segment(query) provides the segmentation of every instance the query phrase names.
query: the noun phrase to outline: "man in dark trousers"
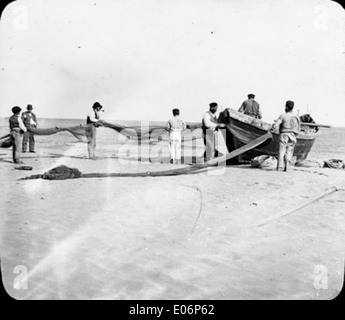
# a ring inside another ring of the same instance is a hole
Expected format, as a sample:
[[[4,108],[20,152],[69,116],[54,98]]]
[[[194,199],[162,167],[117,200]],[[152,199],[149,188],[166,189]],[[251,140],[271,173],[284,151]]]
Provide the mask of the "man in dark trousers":
[[[254,94],[248,94],[248,99],[242,103],[242,104],[238,111],[245,114],[255,118],[260,119],[262,118],[262,114],[259,103],[258,102],[254,100],[255,96]]]
[[[10,135],[12,143],[12,148],[13,159],[14,163],[18,164],[23,163],[20,159],[20,153],[22,134],[26,132],[27,130],[22,120],[20,115],[21,111],[21,107],[16,106],[12,108],[12,112],[13,114],[9,119]]]
[[[36,115],[32,112],[33,108],[32,104],[28,104],[27,107],[27,111],[22,113],[22,120],[26,128],[28,129],[24,134],[22,146],[22,152],[27,152],[27,146],[29,142],[29,152],[34,153],[35,153],[35,143],[34,134],[29,130],[32,128],[36,128],[38,124],[37,121]]]

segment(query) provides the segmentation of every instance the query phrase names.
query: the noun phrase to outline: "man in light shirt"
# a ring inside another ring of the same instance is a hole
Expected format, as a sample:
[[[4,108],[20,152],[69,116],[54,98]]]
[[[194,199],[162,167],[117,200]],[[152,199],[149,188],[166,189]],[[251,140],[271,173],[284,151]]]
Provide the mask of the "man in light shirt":
[[[226,124],[220,123],[218,123],[217,113],[218,105],[216,102],[213,102],[209,104],[209,111],[205,112],[202,119],[202,126],[204,137],[204,141],[206,148],[205,156],[205,160],[208,161],[214,158],[216,154],[215,131],[219,128],[224,128]]]
[[[22,146],[22,151],[23,153],[27,152],[27,146],[29,142],[29,152],[34,153],[35,153],[35,143],[34,134],[29,130],[32,128],[36,128],[38,124],[36,115],[32,112],[33,108],[32,104],[28,104],[27,107],[27,111],[23,112],[22,115],[22,119],[24,124],[28,130],[24,133],[23,141]]]
[[[279,151],[277,168],[278,172],[284,164],[284,171],[288,171],[288,166],[291,161],[293,155],[294,149],[300,129],[300,121],[299,117],[292,112],[294,105],[293,101],[290,100],[286,102],[285,113],[280,116],[273,125],[271,129],[275,130],[279,129],[280,136],[279,137]]]
[[[173,164],[177,164],[181,163],[181,151],[182,131],[186,129],[186,123],[182,120],[179,118],[180,113],[179,109],[172,109],[173,117],[167,123],[167,129],[169,132],[169,147],[171,158],[170,162]]]
[[[89,158],[91,159],[95,159],[96,137],[96,128],[101,125],[104,121],[100,120],[100,112],[102,108],[102,106],[99,102],[95,102],[93,105],[92,109],[93,109],[87,116],[86,122],[87,124],[85,131],[86,136],[88,145],[88,150]]]
[[[27,129],[24,124],[22,120],[20,115],[21,111],[21,107],[16,106],[12,108],[12,112],[13,114],[9,119],[10,135],[12,143],[12,151],[13,159],[14,163],[18,164],[22,164],[23,163],[20,159],[20,154],[22,134],[27,131]]]

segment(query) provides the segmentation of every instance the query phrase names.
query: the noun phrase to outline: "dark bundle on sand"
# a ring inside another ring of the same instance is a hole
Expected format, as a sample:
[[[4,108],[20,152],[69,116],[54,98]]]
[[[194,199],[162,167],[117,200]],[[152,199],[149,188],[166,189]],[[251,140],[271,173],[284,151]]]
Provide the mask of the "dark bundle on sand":
[[[28,170],[29,171],[33,169],[33,167],[31,166],[20,166],[13,168],[16,170]]]
[[[23,178],[23,180],[30,179],[40,179],[38,178],[49,180],[61,180],[72,179],[81,177],[82,174],[78,169],[74,168],[70,168],[64,165],[60,165],[42,174],[34,175],[31,176],[26,178]]]
[[[42,175],[42,179],[53,180],[63,180],[68,179],[79,178],[82,174],[78,169],[74,168],[70,168],[64,165],[60,165],[46,172]]]

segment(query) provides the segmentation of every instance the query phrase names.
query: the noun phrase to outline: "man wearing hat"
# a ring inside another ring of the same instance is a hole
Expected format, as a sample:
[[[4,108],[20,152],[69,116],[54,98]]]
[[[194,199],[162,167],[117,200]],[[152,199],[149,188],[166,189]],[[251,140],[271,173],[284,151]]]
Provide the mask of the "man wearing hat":
[[[255,118],[260,119],[262,118],[262,115],[259,103],[258,102],[254,100],[255,96],[254,94],[248,94],[248,99],[242,103],[242,104],[238,111],[245,114]]]
[[[27,111],[23,112],[22,115],[22,119],[24,124],[28,130],[24,133],[24,136],[22,146],[22,152],[27,152],[27,147],[29,141],[29,152],[34,153],[35,153],[35,143],[34,134],[29,130],[32,128],[36,128],[37,126],[37,120],[36,115],[32,112],[33,108],[32,104],[28,104],[27,107]]]
[[[202,128],[204,136],[204,143],[206,147],[205,158],[206,162],[214,158],[216,154],[216,140],[215,142],[216,137],[215,132],[219,128],[224,128],[226,124],[220,123],[218,121],[217,115],[216,113],[218,108],[218,104],[215,102],[213,102],[209,104],[209,111],[205,112],[202,119]]]
[[[85,131],[86,136],[88,145],[88,150],[89,158],[91,159],[95,159],[96,137],[96,128],[100,126],[103,122],[100,118],[100,112],[102,108],[102,106],[99,102],[95,102],[92,107],[93,110],[87,115],[87,117],[86,121],[87,125]]]
[[[12,143],[12,149],[13,161],[18,164],[23,162],[20,161],[20,152],[22,133],[25,133],[27,130],[20,116],[21,111],[21,107],[16,106],[12,108],[12,112],[13,114],[9,119],[10,135]]]
[[[300,121],[299,117],[292,112],[294,105],[294,101],[288,100],[285,106],[285,113],[280,116],[273,125],[272,128],[273,131],[279,129],[280,136],[279,137],[279,151],[277,168],[278,172],[283,167],[284,171],[288,171],[288,166],[291,161],[293,155],[294,149],[300,129]]]

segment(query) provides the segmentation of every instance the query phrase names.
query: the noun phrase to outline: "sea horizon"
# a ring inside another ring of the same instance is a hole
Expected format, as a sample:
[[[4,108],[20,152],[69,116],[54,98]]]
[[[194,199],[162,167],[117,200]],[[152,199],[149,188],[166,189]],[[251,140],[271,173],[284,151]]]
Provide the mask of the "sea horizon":
[[[128,119],[102,119],[105,121],[113,123],[127,124],[132,122],[137,123],[143,122],[148,123],[152,123],[159,124],[166,123],[170,119],[162,120],[144,120],[136,119],[132,120]],[[57,118],[51,117],[40,117],[39,119],[38,117],[38,122],[49,120],[58,121],[56,120],[67,121],[78,121],[84,123],[86,122],[86,119],[82,118],[65,118],[61,117]],[[3,121],[7,121],[8,120],[10,116],[6,117],[1,116],[3,117],[0,117],[0,126],[3,126]],[[345,129],[345,126],[338,126],[330,125],[330,128],[337,129]],[[187,121],[185,122],[192,123],[201,123],[201,121]],[[272,123],[268,121],[264,122],[270,123]]]

